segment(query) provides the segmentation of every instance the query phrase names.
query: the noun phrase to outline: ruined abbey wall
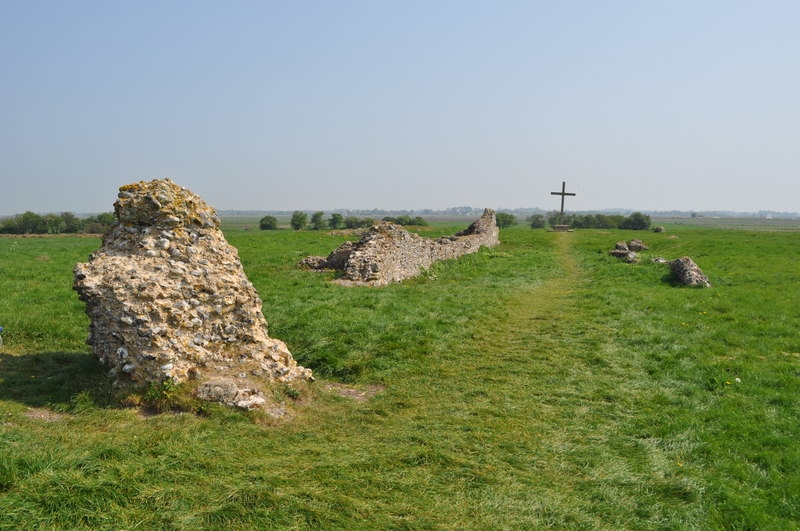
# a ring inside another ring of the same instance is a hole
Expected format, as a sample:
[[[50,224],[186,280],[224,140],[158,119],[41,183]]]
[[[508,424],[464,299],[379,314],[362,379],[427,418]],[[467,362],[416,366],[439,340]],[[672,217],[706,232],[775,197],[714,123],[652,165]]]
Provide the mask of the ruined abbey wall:
[[[329,254],[327,258],[310,257],[302,261],[301,265],[317,269],[335,269],[343,272],[337,282],[347,285],[362,285],[381,286],[419,275],[422,269],[429,267],[438,260],[450,259],[478,251],[481,246],[492,247],[499,243],[499,231],[493,210],[487,208],[483,215],[466,229],[454,235],[434,239],[421,237],[392,222],[381,222],[375,225],[357,242],[346,242]]]

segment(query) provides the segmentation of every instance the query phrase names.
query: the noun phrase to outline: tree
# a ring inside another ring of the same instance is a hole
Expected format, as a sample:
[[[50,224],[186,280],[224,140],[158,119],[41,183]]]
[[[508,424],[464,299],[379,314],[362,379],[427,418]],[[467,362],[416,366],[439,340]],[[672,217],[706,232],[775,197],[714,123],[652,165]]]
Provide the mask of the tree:
[[[77,233],[80,229],[81,223],[79,218],[70,212],[64,212],[60,214],[64,224],[64,233]]]
[[[328,221],[328,223],[330,228],[335,230],[344,227],[344,219],[342,215],[337,213],[333,213]]]
[[[18,223],[18,217],[8,217],[4,219],[0,225],[0,233],[11,234],[17,234],[21,232]]]
[[[651,220],[650,216],[638,212],[634,212],[628,217],[623,220],[619,228],[630,230],[648,230],[651,225]]]
[[[39,234],[47,232],[45,221],[40,215],[30,211],[26,211],[26,212],[18,216],[18,220],[17,222],[21,234],[39,233]]]
[[[345,228],[350,229],[355,229],[361,227],[361,219],[357,217],[353,216],[348,216],[344,218],[344,224]]]
[[[111,224],[115,221],[115,217],[113,213],[103,213],[95,216],[91,216],[86,218],[81,221],[82,232],[87,233],[104,233]]]
[[[325,228],[324,212],[318,211],[312,215],[311,220],[310,228],[314,230],[321,230]]]
[[[561,217],[560,211],[554,210],[547,213],[546,216],[547,223],[551,226],[555,225],[560,224],[560,215]],[[566,215],[565,216],[565,222],[566,220]]]
[[[107,227],[112,225],[115,222],[116,218],[113,212],[107,212],[105,213],[101,213],[96,216],[98,223]]]
[[[104,226],[96,221],[90,221],[84,225],[83,230],[84,233],[93,234],[100,234],[104,233],[107,227]]]
[[[546,224],[546,220],[544,215],[540,214],[532,214],[525,220],[529,222],[531,228],[535,229],[536,228],[545,228]]]
[[[259,222],[259,226],[261,230],[276,230],[278,227],[277,220],[274,216],[269,215],[262,217]]]
[[[59,234],[64,231],[65,225],[63,219],[59,216],[55,214],[48,214],[43,217],[43,221],[45,229],[48,234]]]
[[[294,230],[299,230],[303,228],[307,225],[308,221],[308,216],[305,212],[299,211],[294,211],[290,220],[290,224]]]
[[[427,226],[428,224],[426,220],[419,216],[412,218],[406,214],[401,216],[393,217],[389,216],[383,217],[382,220],[392,222],[404,226]]]
[[[504,228],[509,227],[516,224],[516,217],[509,213],[502,212],[498,212],[496,215],[496,223],[499,228]]]

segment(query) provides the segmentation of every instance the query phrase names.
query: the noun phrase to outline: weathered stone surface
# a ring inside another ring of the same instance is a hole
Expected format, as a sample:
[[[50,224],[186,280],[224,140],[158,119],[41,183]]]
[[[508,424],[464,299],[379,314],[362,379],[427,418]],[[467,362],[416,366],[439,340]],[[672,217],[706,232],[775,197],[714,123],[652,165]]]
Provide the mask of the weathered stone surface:
[[[433,239],[420,237],[391,222],[382,222],[375,224],[358,242],[346,242],[329,254],[327,258],[311,257],[301,260],[300,265],[317,269],[335,269],[342,271],[342,277],[336,281],[345,285],[362,285],[381,286],[419,275],[424,268],[439,260],[455,258],[465,254],[477,252],[481,246],[492,247],[499,243],[499,231],[493,210],[486,208],[484,214],[466,229],[454,235]]]
[[[665,232],[665,228],[662,226],[657,226],[653,228],[653,232],[657,233],[661,233]]]
[[[615,244],[615,248],[609,252],[610,255],[621,259],[628,263],[637,263],[638,259],[637,252],[650,249],[640,240],[635,239],[628,243],[624,241],[620,241]]]
[[[243,271],[236,249],[228,244],[219,228],[219,219],[215,211],[197,196],[167,179],[121,186],[118,199],[114,204],[117,220],[103,237],[102,246],[89,257],[89,261],[75,265],[74,288],[83,302],[91,322],[88,342],[118,385],[143,384],[171,379],[179,383],[190,378],[201,380],[199,394],[208,399],[248,408],[259,405],[260,389],[272,381],[295,383],[313,380],[310,370],[298,366],[284,343],[268,336],[260,298]]]
[[[610,251],[609,250],[609,254],[614,257],[623,259],[627,257],[632,252],[628,250],[618,249],[614,249]]]
[[[651,259],[651,262],[654,263],[669,263],[667,262],[669,261],[664,258],[659,256]]]
[[[196,393],[197,397],[203,400],[210,401],[219,402],[226,405],[243,409],[252,410],[262,408],[267,402],[261,390],[244,387],[239,387],[234,381],[226,379],[207,381],[200,384],[197,389]]]
[[[671,269],[682,283],[689,286],[693,286],[706,287],[711,285],[708,279],[693,260],[689,256],[685,256],[671,261],[669,263]]]

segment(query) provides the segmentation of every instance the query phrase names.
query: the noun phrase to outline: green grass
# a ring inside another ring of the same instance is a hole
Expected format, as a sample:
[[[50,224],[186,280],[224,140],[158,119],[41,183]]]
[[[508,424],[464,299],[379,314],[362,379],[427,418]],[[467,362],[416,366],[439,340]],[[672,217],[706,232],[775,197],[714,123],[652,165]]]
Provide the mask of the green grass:
[[[84,343],[88,322],[71,287],[71,267],[100,244],[97,239],[0,239],[0,321],[6,341],[0,359],[0,528],[215,529],[289,528],[510,529],[541,528],[600,529],[796,529],[800,518],[800,406],[797,393],[800,359],[798,232],[758,232],[671,228],[666,234],[584,230],[559,235],[519,227],[502,230],[500,247],[436,265],[419,278],[384,288],[346,288],[326,282],[330,275],[298,270],[293,264],[306,255],[325,254],[345,238],[318,232],[228,230],[228,240],[239,249],[245,269],[262,297],[271,335],[286,341],[296,358],[320,376],[312,403],[297,402],[290,421],[265,425],[259,417],[214,406],[205,416],[170,414],[147,416],[119,406]],[[677,287],[663,265],[649,263],[649,256],[678,257],[692,255],[714,284],[709,290]],[[623,264],[604,253],[617,241],[640,235],[652,248],[638,265]],[[321,390],[325,380],[386,386],[374,399],[361,403]],[[51,422],[25,415],[29,410],[51,412]],[[438,226],[425,236],[453,233],[455,226]]]

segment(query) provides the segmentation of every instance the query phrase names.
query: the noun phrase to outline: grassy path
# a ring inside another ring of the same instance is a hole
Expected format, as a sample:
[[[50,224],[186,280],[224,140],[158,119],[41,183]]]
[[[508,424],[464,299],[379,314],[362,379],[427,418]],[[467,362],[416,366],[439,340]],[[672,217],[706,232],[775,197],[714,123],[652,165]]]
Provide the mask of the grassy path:
[[[522,289],[505,302],[506,312],[481,325],[484,335],[455,352],[447,366],[452,367],[436,384],[447,398],[420,404],[425,413],[417,413],[416,420],[435,423],[424,445],[434,455],[449,457],[432,477],[444,478],[442,503],[434,509],[456,528],[502,528],[533,526],[581,527],[589,529],[647,526],[662,520],[691,525],[696,511],[697,490],[688,479],[681,476],[676,455],[637,439],[628,421],[638,409],[651,407],[638,387],[647,379],[643,371],[625,358],[614,340],[616,331],[601,323],[583,304],[588,279],[574,255],[572,234],[556,234],[553,241],[561,270],[555,277],[530,289]]]

